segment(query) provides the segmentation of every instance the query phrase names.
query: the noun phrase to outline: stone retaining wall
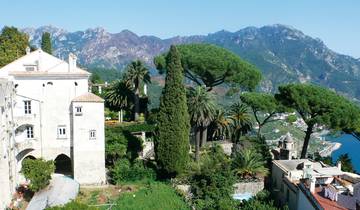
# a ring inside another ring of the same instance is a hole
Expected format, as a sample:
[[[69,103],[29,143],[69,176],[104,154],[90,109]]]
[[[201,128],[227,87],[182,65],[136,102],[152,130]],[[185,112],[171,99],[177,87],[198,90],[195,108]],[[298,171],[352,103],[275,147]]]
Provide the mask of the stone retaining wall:
[[[250,193],[254,195],[258,193],[260,191],[264,189],[264,181],[255,181],[253,182],[245,182],[237,183],[233,185],[234,187],[234,194],[237,194]]]

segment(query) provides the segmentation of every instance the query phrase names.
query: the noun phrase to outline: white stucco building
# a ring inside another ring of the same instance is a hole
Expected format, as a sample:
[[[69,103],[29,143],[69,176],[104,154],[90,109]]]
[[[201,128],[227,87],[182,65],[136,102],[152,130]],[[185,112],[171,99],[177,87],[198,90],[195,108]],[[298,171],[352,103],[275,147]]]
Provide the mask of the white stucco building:
[[[0,137],[1,154],[0,158],[0,199],[8,200],[1,197],[11,193],[15,185],[24,181],[20,173],[22,161],[26,158],[43,158],[47,160],[55,160],[56,172],[65,174],[72,177],[81,184],[102,184],[106,183],[105,171],[104,114],[104,100],[88,91],[88,81],[90,74],[76,66],[76,55],[70,54],[67,63],[41,50],[37,50],[22,57],[0,69],[0,88],[8,90],[0,92],[0,120],[1,124]]]

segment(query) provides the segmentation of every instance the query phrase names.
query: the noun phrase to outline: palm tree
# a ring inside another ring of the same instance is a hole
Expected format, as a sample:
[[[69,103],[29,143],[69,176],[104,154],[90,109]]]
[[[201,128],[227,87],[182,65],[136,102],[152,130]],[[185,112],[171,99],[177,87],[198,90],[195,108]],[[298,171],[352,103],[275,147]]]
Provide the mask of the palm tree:
[[[232,105],[231,104],[230,111],[231,125],[233,133],[232,136],[235,143],[239,143],[240,137],[250,131],[252,127],[252,121],[251,116],[248,111],[248,109],[246,105],[239,102],[237,102]]]
[[[236,153],[235,154],[232,164],[232,167],[236,175],[240,176],[242,178],[255,178],[258,176],[264,176],[268,174],[269,170],[263,165],[265,165],[265,161],[261,160],[263,159],[261,154],[256,151],[256,150],[252,148],[250,149],[244,149]]]
[[[133,87],[134,93],[134,118],[136,122],[139,118],[140,106],[139,100],[140,90],[141,85],[151,83],[151,79],[149,71],[145,66],[140,60],[138,60],[131,62],[126,68],[126,72],[124,76],[124,79],[129,86]]]
[[[197,86],[197,87],[189,89],[188,94],[188,109],[192,125],[195,129],[195,150],[196,150],[195,154],[195,158],[198,162],[199,158],[200,147],[206,143],[207,135],[207,129],[213,117],[215,106],[214,97],[212,93],[208,92],[204,86]],[[200,138],[201,139],[201,145],[200,144]]]
[[[222,136],[229,137],[231,133],[231,129],[230,124],[231,124],[231,120],[222,109],[216,109],[214,113],[213,119],[209,127],[211,127],[212,132],[212,138]]]
[[[111,109],[119,111],[119,121],[122,122],[123,120],[123,115],[122,111],[124,110],[131,109],[132,105],[131,99],[132,99],[134,94],[128,84],[121,80],[117,80],[110,84],[110,85],[108,89],[106,89],[104,94],[106,103]]]

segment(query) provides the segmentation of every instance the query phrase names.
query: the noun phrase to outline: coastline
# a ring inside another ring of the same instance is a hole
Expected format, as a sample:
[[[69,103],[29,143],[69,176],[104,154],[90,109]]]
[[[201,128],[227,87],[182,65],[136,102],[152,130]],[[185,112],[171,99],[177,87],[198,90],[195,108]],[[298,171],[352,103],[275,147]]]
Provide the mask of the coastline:
[[[342,144],[338,142],[331,142],[330,145],[325,148],[321,151],[319,152],[320,156],[324,157],[331,156],[333,152],[339,149],[340,149],[340,148]]]

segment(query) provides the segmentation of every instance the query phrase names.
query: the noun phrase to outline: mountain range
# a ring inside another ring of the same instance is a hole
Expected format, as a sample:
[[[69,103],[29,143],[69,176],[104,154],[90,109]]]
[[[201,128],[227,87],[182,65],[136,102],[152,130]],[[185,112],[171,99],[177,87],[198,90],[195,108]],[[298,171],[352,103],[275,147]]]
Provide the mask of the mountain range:
[[[290,26],[277,24],[260,27],[248,27],[235,32],[230,32],[224,30],[206,35],[180,36],[164,39],[153,36],[140,36],[128,30],[124,30],[118,33],[110,33],[101,28],[88,29],[84,31],[69,32],[63,29],[51,26],[44,26],[37,28],[25,28],[21,30],[29,35],[31,43],[39,47],[42,33],[47,32],[51,33],[54,50],[53,54],[64,59],[71,52],[76,54],[81,65],[89,68],[94,67],[116,68],[121,69],[132,60],[140,59],[152,66],[153,57],[169,49],[170,44],[203,43],[211,43],[228,49],[256,66],[262,71],[264,78],[260,88],[265,91],[275,91],[279,84],[294,82],[312,82],[335,90],[354,99],[360,99],[360,59],[337,53],[328,48],[320,39],[311,37]]]

